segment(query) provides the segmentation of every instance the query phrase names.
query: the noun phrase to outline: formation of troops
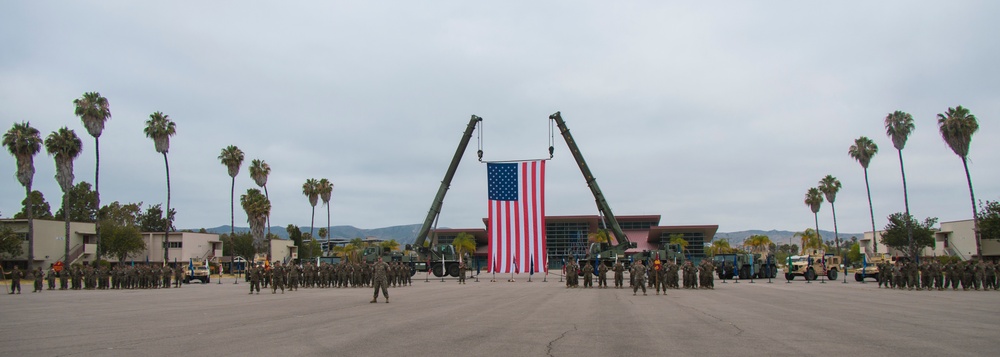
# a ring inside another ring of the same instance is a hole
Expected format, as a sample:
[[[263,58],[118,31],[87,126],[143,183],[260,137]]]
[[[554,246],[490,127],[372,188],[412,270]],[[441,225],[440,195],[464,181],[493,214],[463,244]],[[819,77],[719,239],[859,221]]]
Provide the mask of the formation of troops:
[[[943,264],[936,260],[925,260],[919,264],[909,261],[886,262],[878,264],[878,288],[918,290],[945,290],[949,288],[957,291],[960,285],[963,290],[998,290],[998,278],[1000,278],[1000,266],[989,261],[973,260]]]
[[[629,286],[633,288],[634,296],[641,288],[645,296],[647,287],[653,288],[658,296],[661,291],[665,296],[667,289],[679,289],[682,281],[684,289],[714,289],[714,265],[709,259],[704,259],[697,267],[690,261],[686,261],[681,266],[672,261],[663,262],[659,261],[648,262],[648,266],[641,261],[634,262],[629,268],[630,281]],[[583,276],[584,288],[593,288],[594,267],[589,260],[584,262],[582,267],[576,260],[569,260],[564,267],[564,271],[566,278],[566,288],[579,288],[579,276]],[[607,288],[607,272],[614,272],[614,288],[619,289],[624,288],[624,273],[626,269],[622,261],[616,261],[610,268],[605,264],[597,264],[597,277],[599,289]]]
[[[412,285],[413,270],[409,265],[400,262],[384,263],[383,271],[378,271],[378,262],[373,263],[361,262],[347,262],[336,264],[323,263],[317,266],[311,262],[303,264],[283,264],[279,262],[271,264],[255,264],[247,269],[246,279],[250,284],[250,294],[259,293],[262,287],[266,290],[269,286],[274,295],[280,290],[283,295],[285,290],[294,291],[300,287],[305,288],[344,288],[373,287],[379,277],[384,279],[386,287],[399,287]]]
[[[70,290],[105,290],[170,288],[172,284],[176,288],[181,287],[184,278],[185,270],[181,265],[174,266],[138,265],[137,266],[121,265],[111,268],[106,266],[76,265],[57,271],[55,266],[51,265],[47,271],[43,271],[41,267],[27,272],[21,271],[16,265],[10,273],[11,279],[10,294],[21,294],[21,278],[34,281],[34,292],[41,292],[46,284],[49,290]]]

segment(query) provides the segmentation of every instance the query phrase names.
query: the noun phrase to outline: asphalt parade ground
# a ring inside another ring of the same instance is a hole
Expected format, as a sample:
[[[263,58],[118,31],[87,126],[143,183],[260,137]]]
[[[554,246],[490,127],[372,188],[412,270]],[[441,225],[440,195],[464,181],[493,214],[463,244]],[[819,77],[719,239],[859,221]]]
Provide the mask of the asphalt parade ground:
[[[716,290],[669,290],[667,295],[632,295],[632,289],[566,289],[557,276],[535,275],[529,284],[527,275],[518,276],[514,283],[507,274],[490,283],[486,274],[461,286],[455,278],[430,278],[428,282],[418,273],[412,287],[389,288],[390,302],[369,303],[373,292],[368,288],[310,289],[274,294],[247,295],[249,284],[226,277],[222,284],[190,284],[178,289],[107,291],[50,291],[31,293],[31,282],[24,281],[22,295],[0,295],[0,349],[4,356],[369,356],[736,356],[759,355],[784,356],[821,355],[880,356],[972,356],[997,355],[1000,345],[1000,291],[907,291],[878,289],[876,283],[780,281],[716,282]]]

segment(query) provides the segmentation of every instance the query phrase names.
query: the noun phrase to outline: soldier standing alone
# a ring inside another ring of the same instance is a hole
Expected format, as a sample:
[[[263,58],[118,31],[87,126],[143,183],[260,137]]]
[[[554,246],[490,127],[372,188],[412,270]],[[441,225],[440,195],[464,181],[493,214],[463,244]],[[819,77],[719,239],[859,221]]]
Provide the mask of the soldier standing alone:
[[[637,260],[633,267],[634,278],[633,293],[634,297],[641,286],[643,292],[646,296],[646,286],[644,281],[646,273],[646,267],[643,265],[641,260]]]
[[[374,265],[373,270],[373,278],[374,294],[371,303],[376,303],[380,287],[387,304],[389,299],[387,288],[387,280],[388,264],[382,261],[382,257],[378,257],[377,261]]]

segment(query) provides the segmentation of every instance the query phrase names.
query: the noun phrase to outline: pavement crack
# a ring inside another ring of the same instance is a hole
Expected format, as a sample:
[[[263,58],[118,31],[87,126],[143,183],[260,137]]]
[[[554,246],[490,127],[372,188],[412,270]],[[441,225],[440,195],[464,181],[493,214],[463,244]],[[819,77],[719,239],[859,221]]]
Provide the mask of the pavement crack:
[[[563,332],[560,336],[550,341],[547,345],[547,356],[554,357],[552,353],[552,351],[554,343],[563,338],[571,331],[577,331],[577,325],[573,323],[573,327],[571,330],[567,330]]]

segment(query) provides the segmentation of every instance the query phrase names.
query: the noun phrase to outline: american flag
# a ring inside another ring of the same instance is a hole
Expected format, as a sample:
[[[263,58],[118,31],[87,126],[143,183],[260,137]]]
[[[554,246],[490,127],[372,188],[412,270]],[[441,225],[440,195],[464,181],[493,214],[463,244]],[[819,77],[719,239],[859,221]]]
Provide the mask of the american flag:
[[[539,267],[547,267],[547,255],[545,233],[545,203],[544,196],[545,160],[512,163],[487,163],[489,207],[488,211],[489,259],[488,265],[495,268],[495,273],[508,273],[514,270],[519,272],[540,271]],[[536,257],[534,264],[528,257]]]

